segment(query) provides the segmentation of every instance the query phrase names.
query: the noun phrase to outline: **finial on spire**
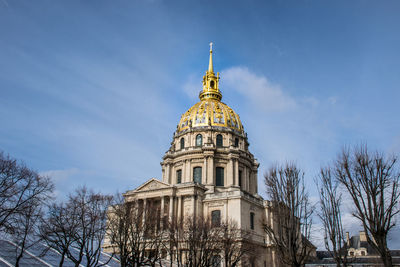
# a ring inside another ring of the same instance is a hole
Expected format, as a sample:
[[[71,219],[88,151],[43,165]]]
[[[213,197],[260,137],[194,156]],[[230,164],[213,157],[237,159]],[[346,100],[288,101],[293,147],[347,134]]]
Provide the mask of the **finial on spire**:
[[[212,53],[212,48],[213,44],[214,43],[210,42],[210,54],[209,65],[208,72],[213,73],[213,68]]]

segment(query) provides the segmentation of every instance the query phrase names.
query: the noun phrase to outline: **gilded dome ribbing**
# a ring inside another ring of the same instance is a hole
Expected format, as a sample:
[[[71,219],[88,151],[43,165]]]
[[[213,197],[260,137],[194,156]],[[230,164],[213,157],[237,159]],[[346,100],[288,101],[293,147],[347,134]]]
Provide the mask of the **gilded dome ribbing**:
[[[238,132],[243,133],[243,127],[238,114],[233,111],[230,107],[221,101],[222,95],[219,89],[219,72],[216,77],[213,70],[212,55],[212,42],[210,45],[210,52],[209,67],[203,79],[203,90],[200,92],[199,97],[201,101],[197,103],[181,116],[178,126],[178,132],[185,130],[191,127],[213,126],[229,128]]]

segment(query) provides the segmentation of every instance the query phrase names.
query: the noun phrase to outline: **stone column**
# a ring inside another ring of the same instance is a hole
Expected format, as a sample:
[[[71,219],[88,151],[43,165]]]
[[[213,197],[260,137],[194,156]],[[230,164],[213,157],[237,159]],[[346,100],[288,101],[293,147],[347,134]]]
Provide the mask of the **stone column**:
[[[143,209],[142,216],[142,220],[143,226],[146,222],[147,208],[147,199],[143,199]]]
[[[197,197],[198,196],[194,195],[193,194],[192,199],[193,215],[193,219],[197,218],[196,217],[197,206],[196,208],[197,200],[196,202],[197,198]]]
[[[178,199],[177,214],[177,222],[178,224],[181,220],[182,214],[182,196],[179,196]]]
[[[161,226],[162,230],[164,227],[163,223],[164,221],[164,213],[165,197],[163,196],[161,196],[161,203],[160,212]]]
[[[186,181],[187,172],[186,169],[186,160],[182,160],[182,174],[181,183],[185,183]]]
[[[234,164],[234,174],[233,185],[238,185],[239,173],[239,168],[238,159],[235,159]]]
[[[172,222],[174,216],[173,215],[173,204],[174,202],[172,194],[169,198],[169,221]]]
[[[170,184],[171,184],[171,177],[170,170],[170,166],[169,162],[166,166],[166,182]]]
[[[187,160],[187,171],[188,169],[187,176],[187,181],[185,182],[192,182],[193,180],[192,174],[193,172],[191,169],[191,160],[189,160],[191,159]]]
[[[213,157],[209,156],[211,157],[207,157],[207,174],[208,182],[211,186],[212,185],[214,184],[213,179]]]
[[[233,178],[234,174],[234,165],[232,157],[231,160],[230,158],[227,165],[227,169],[226,171],[227,175],[225,176],[227,176],[225,180],[226,182],[225,186],[228,186],[233,184],[234,176]]]
[[[208,175],[206,174],[208,174],[207,165],[207,157],[208,159],[207,155],[204,159],[204,162],[202,170],[203,175],[202,173],[203,179],[202,177],[203,181],[203,184],[208,184],[210,183],[208,179]]]

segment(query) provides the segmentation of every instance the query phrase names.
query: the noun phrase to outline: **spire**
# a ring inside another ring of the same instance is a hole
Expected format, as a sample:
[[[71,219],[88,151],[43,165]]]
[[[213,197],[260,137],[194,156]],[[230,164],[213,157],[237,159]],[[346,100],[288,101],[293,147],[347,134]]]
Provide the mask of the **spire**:
[[[213,68],[212,53],[212,48],[213,44],[214,43],[210,42],[210,50],[209,65],[208,72],[211,73],[213,73]]]
[[[201,100],[208,99],[214,99],[219,101],[222,99],[222,95],[219,90],[219,73],[217,73],[217,77],[215,74],[213,70],[212,52],[212,48],[213,44],[211,41],[210,46],[209,66],[205,76],[203,76],[203,90],[201,91],[199,96]]]

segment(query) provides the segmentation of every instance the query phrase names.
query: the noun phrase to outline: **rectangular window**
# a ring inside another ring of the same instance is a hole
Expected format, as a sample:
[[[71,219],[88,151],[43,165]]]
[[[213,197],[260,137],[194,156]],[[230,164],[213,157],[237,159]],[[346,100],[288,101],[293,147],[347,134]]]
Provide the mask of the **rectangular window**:
[[[193,181],[200,184],[202,179],[202,167],[197,167],[193,168]]]
[[[255,215],[252,211],[250,214],[250,226],[251,230],[254,230],[254,219]]]
[[[213,227],[217,227],[220,226],[221,217],[221,213],[220,210],[213,210],[211,214],[212,222],[211,222]]]
[[[182,170],[177,170],[176,173],[177,184],[180,184],[182,181],[181,182],[182,178]]]
[[[224,168],[220,167],[217,167],[216,170],[216,186],[224,186]]]
[[[238,181],[239,187],[242,187],[242,172],[243,171],[239,170],[239,174]]]

